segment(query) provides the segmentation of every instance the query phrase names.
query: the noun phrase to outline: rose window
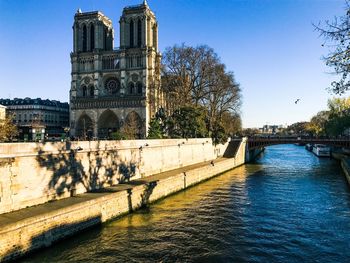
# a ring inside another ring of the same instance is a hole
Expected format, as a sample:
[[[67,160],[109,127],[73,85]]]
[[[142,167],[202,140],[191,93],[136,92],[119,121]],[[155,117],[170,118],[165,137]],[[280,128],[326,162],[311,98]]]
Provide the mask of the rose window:
[[[114,79],[108,79],[105,84],[105,87],[108,93],[111,94],[115,94],[119,92],[119,83],[118,79],[112,78]]]

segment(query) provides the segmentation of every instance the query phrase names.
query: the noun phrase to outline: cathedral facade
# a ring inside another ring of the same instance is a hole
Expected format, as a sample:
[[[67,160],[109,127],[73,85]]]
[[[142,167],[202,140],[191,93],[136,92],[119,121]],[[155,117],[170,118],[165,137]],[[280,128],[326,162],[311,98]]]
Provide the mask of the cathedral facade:
[[[114,48],[114,29],[111,20],[100,12],[82,12],[78,10],[74,17],[73,34],[73,51],[71,55],[72,74],[70,94],[70,135],[83,139],[92,138],[106,139],[111,138],[111,134],[118,131],[127,131],[135,134],[134,138],[144,138],[147,134],[148,126],[150,119],[164,102],[160,82],[160,67],[161,55],[158,50],[158,25],[155,15],[150,9],[146,1],[141,4],[124,8],[119,21],[119,48]]]

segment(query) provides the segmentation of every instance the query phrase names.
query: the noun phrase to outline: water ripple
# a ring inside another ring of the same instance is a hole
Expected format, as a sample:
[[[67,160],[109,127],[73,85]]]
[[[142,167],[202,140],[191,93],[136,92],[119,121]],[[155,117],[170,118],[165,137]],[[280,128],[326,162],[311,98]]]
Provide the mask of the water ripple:
[[[329,159],[320,159],[300,147],[292,145],[268,147],[262,158],[252,164],[246,165],[163,200],[147,208],[112,222],[100,228],[95,228],[58,244],[54,247],[33,255],[22,262],[260,262],[349,262],[350,254],[350,191],[337,162]]]

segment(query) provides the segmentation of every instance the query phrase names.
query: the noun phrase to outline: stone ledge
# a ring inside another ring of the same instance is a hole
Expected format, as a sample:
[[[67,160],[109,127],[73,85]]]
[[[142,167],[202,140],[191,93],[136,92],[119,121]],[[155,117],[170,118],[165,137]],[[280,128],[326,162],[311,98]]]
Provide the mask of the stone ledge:
[[[242,164],[235,164],[235,158],[215,160],[213,166],[211,162],[202,163],[181,168],[156,175],[146,178],[133,181],[127,184],[119,185],[105,189],[95,193],[88,193],[69,198],[6,214],[0,215],[0,261],[14,259],[19,257],[30,251],[49,246],[54,242],[83,230],[97,224],[102,223],[139,208],[144,205],[155,201],[210,178],[225,171],[229,170]]]

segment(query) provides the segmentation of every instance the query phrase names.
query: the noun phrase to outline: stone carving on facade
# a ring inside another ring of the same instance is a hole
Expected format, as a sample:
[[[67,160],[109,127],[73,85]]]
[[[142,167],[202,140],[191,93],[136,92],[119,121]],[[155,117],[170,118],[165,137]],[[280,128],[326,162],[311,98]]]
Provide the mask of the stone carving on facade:
[[[155,113],[156,109],[163,105],[162,99],[152,100],[147,98],[151,84],[154,85],[154,79],[160,79],[160,75],[154,69],[154,65],[159,63],[158,40],[156,28],[150,25],[157,25],[155,16],[147,4],[147,2],[136,6],[125,7],[120,18],[120,45],[119,49],[114,49],[114,30],[111,20],[98,11],[90,12],[79,12],[75,13],[73,28],[74,33],[73,50],[71,54],[72,70],[72,81],[70,93],[71,111],[71,135],[86,138],[87,134],[91,137],[109,138],[111,132],[121,129],[126,122],[128,116],[132,113],[133,119],[143,123],[137,126],[143,130],[137,131],[138,137],[145,137],[150,119]],[[89,127],[89,135],[87,131],[87,123]]]

